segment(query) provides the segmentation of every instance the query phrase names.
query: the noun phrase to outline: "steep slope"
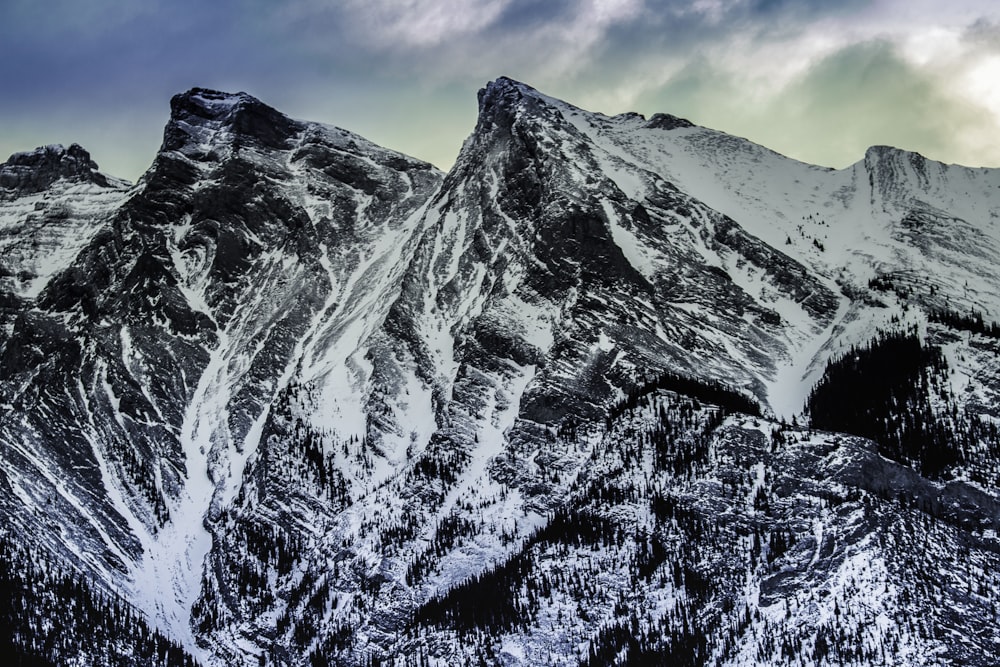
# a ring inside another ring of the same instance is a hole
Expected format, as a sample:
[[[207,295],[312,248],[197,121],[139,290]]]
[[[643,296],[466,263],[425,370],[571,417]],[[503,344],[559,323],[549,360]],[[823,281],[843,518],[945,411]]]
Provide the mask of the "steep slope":
[[[656,389],[614,418],[571,490],[569,502],[503,562],[423,605],[401,653],[436,664],[474,663],[596,665],[991,664],[998,647],[996,634],[977,630],[993,622],[995,597],[997,501],[961,483],[936,484],[878,456],[871,441],[786,427],[753,417],[726,417],[720,407]]]
[[[768,401],[777,412],[789,418],[801,409],[806,394],[833,350],[831,338],[842,348],[869,337],[872,324],[883,325],[903,312],[890,298],[869,292],[870,283],[881,291],[895,291],[902,301],[928,310],[948,308],[965,313],[974,308],[1000,318],[996,273],[991,269],[1000,250],[999,170],[940,164],[913,153],[884,146],[871,147],[860,162],[840,171],[803,164],[750,142],[661,113],[648,120],[632,113],[611,118],[575,113],[570,118],[595,143],[606,148],[611,160],[654,172],[713,209],[731,217],[750,234],[809,268],[811,275],[850,299],[837,321],[848,331],[804,341],[791,349],[790,361],[769,384]],[[752,274],[737,270],[729,273],[741,285],[754,282]],[[772,307],[793,320],[798,315],[779,300]],[[879,302],[888,307],[875,315],[870,306]]]
[[[804,165],[752,144],[666,115],[609,117],[582,110],[506,78],[482,89],[478,123],[448,175],[335,128],[290,119],[251,97],[196,89],[174,98],[161,152],[127,198],[94,219],[93,231],[46,274],[30,253],[12,256],[9,274],[31,276],[14,286],[0,355],[0,499],[11,539],[38,547],[133,602],[154,624],[207,664],[634,664],[834,664],[983,662],[998,640],[975,629],[995,619],[999,461],[1000,350],[995,317],[999,171],[942,166],[895,149],[873,148],[862,162],[840,172]],[[897,384],[866,382],[895,348],[870,342],[879,327],[917,352]],[[22,228],[33,187],[55,188],[78,171],[61,180],[19,176],[10,229]],[[868,421],[827,407],[841,387],[859,387],[849,398]],[[856,436],[807,430],[807,401],[818,420]],[[912,433],[933,433],[934,446],[911,442]]]
[[[237,491],[245,460],[252,452],[271,401],[326,327],[343,326],[366,312],[351,290],[375,266],[382,282],[405,251],[416,221],[410,217],[441,178],[434,169],[335,128],[291,120],[250,97],[196,89],[174,98],[162,148],[135,191],[69,266],[47,283],[34,308],[18,313],[3,351],[4,498],[12,499],[11,522],[22,535],[38,534],[53,551],[62,551],[110,587],[125,589],[138,605],[189,647],[194,647],[187,617],[200,585],[202,561],[211,544],[212,523]]]
[[[481,91],[478,126],[424,214],[423,234],[385,321],[366,341],[371,372],[364,424],[330,416],[336,403],[330,381],[307,372],[293,382],[264,429],[266,443],[248,467],[245,488],[227,518],[226,546],[213,552],[214,573],[198,606],[200,622],[220,648],[239,653],[226,638],[235,634],[278,663],[298,655],[347,662],[392,656],[402,633],[412,634],[411,611],[507,558],[511,549],[552,529],[553,512],[580,512],[579,493],[603,473],[586,466],[605,439],[605,416],[619,398],[668,370],[752,392],[791,418],[804,403],[810,384],[835,350],[899,319],[910,303],[833,272],[810,251],[787,254],[746,230],[760,231],[760,213],[734,207],[729,217],[684,191],[691,186],[648,158],[653,136],[696,131],[676,118],[605,117],[577,109],[505,78]],[[468,637],[448,650],[433,632],[425,643],[404,644],[404,655],[436,655],[448,665],[488,649]],[[829,176],[830,199],[849,196],[842,173],[808,167],[737,141],[789,170]],[[579,627],[579,641],[600,645],[601,622],[557,626],[548,637]],[[806,199],[819,196],[812,182],[784,199]],[[521,635],[514,645],[547,647]],[[722,170],[714,177],[724,191],[730,175]],[[892,241],[908,257],[910,238]],[[952,334],[938,327],[933,335],[954,342]],[[658,159],[665,163],[671,144],[667,138]],[[882,213],[871,207],[861,226]],[[852,537],[868,539],[870,526]],[[479,631],[497,630],[485,621]]]
[[[668,369],[726,381],[759,393],[791,338],[781,317],[732,281],[722,266],[752,263],[773,292],[801,301],[795,325],[814,335],[830,325],[838,297],[793,261],[744,233],[737,225],[648,172],[635,173],[634,180],[647,179],[653,195],[634,200],[608,177],[597,148],[565,117],[572,109],[513,81],[499,79],[482,92],[477,128],[423,216],[422,237],[383,325],[367,339],[371,384],[363,423],[339,417],[336,378],[298,369],[282,406],[264,426],[264,446],[248,467],[246,492],[238,497],[226,546],[213,552],[214,569],[201,604],[203,627],[214,629],[220,646],[237,625],[248,636],[279,636],[307,651],[321,631],[296,627],[294,600],[330,596],[331,589],[363,600],[338,605],[327,626],[348,625],[378,642],[399,629],[399,619],[412,604],[476,571],[537,525],[560,502],[590,448],[551,437],[561,429],[591,431],[623,392]],[[294,545],[289,558],[247,557],[242,546],[269,532],[280,525],[279,542]],[[482,507],[484,518],[469,524],[466,539],[436,544],[439,526],[462,520],[468,506]],[[253,589],[278,580],[278,594],[264,605],[244,604],[231,592],[249,576]],[[436,577],[420,589],[406,583],[408,570],[430,559],[426,551],[430,544],[446,561],[432,564]],[[315,485],[300,485],[301,470],[309,470]],[[367,608],[383,609],[384,619],[372,618]],[[525,522],[506,518],[528,513]]]

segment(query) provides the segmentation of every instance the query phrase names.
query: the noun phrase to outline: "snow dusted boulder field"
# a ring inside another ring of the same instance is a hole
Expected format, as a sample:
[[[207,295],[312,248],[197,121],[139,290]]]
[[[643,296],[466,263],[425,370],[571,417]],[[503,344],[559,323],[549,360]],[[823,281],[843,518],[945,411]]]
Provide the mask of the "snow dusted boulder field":
[[[124,664],[288,665],[439,664],[991,664],[997,654],[999,419],[1000,283],[1000,171],[943,165],[904,151],[878,146],[843,171],[805,165],[746,141],[665,114],[605,116],[576,108],[507,78],[481,90],[479,121],[448,174],[335,127],[291,119],[248,95],[195,89],[174,98],[160,153],[134,187],[100,173],[81,147],[48,147],[12,158],[0,168],[0,483],[5,573],[34,556],[77,577],[94,596],[110,596],[173,644],[149,658],[110,620],[106,655],[123,655]],[[6,616],[19,628],[12,648],[59,662],[100,661],[77,646],[48,647],[41,604]],[[7,587],[50,602],[63,590],[30,567]],[[92,628],[70,625],[63,636],[85,638]],[[901,379],[880,393],[878,375]]]

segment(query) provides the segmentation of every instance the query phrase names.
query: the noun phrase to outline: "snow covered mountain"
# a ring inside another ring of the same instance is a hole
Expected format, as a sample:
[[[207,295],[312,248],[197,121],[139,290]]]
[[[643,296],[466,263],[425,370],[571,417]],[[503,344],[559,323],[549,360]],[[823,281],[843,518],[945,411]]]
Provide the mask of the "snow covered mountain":
[[[478,123],[448,174],[336,128],[290,119],[248,95],[195,89],[174,98],[163,144],[150,170],[132,187],[99,173],[82,148],[47,147],[0,165],[0,500],[9,565],[36,549],[125,605],[204,664],[927,664],[989,664],[1000,649],[996,623],[1000,460],[1000,328],[990,321],[1000,315],[1000,171],[950,166],[881,146],[844,171],[814,167],[676,117],[592,114],[503,77],[481,91]],[[20,641],[17,649],[66,661],[85,655]],[[167,649],[142,665],[185,660]],[[50,586],[21,578],[17,590]]]

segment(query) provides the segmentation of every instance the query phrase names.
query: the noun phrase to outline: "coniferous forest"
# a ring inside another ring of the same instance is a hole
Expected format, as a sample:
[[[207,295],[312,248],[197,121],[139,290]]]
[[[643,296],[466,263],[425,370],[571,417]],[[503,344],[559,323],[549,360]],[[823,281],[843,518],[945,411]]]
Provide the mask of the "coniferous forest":
[[[865,345],[852,347],[847,353],[829,362],[823,376],[810,394],[806,405],[814,428],[843,432],[870,438],[877,442],[881,454],[893,460],[912,466],[926,476],[939,477],[946,475],[949,468],[962,461],[972,448],[984,446],[1000,452],[1000,445],[996,425],[966,414],[958,408],[951,387],[947,360],[939,347],[923,343],[915,331],[882,333]]]
[[[0,653],[4,664],[12,667],[59,666],[85,659],[87,664],[96,667],[195,667],[199,664],[176,643],[148,625],[132,606],[114,596],[95,590],[79,575],[51,562],[40,550],[30,550],[0,534]]]

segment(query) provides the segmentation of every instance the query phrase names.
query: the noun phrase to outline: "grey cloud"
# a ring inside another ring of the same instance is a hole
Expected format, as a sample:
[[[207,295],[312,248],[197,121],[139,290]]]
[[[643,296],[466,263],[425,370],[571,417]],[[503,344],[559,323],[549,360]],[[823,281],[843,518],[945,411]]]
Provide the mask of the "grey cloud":
[[[565,21],[573,15],[575,8],[579,5],[573,0],[553,0],[542,2],[535,0],[513,0],[502,11],[495,21],[484,30],[484,34],[503,34],[516,33],[520,31],[532,31],[554,22]]]
[[[738,4],[744,8],[747,15],[765,18],[772,18],[777,15],[783,15],[796,16],[802,18],[814,18],[824,15],[837,15],[848,14],[875,4],[875,0],[840,0],[833,2],[826,0],[751,0]]]
[[[54,0],[59,11],[48,17],[41,3],[13,0],[0,5],[0,34],[9,66],[0,71],[0,123],[9,130],[0,139],[0,151],[31,148],[16,141],[44,134],[42,128],[107,127],[108,131],[81,130],[79,138],[107,169],[117,162],[102,156],[127,153],[134,142],[109,140],[116,125],[159,139],[170,95],[194,85],[245,90],[296,116],[334,123],[447,167],[475,120],[475,91],[487,81],[505,73],[579,105],[613,113],[632,109],[644,112],[665,111],[750,137],[806,160],[841,165],[859,157],[866,143],[891,143],[945,156],[949,145],[962,139],[948,129],[950,125],[979,133],[997,119],[945,94],[940,74],[917,70],[898,57],[889,42],[858,44],[851,30],[860,25],[873,1],[726,0],[717,11],[695,10],[689,1],[645,0],[636,12],[588,19],[574,0],[505,0],[496,15],[482,14],[441,26],[435,40],[394,39],[392,31],[413,28],[379,21],[399,8],[389,1],[221,0],[211,3],[154,1],[135,11],[119,0],[95,0],[85,6],[69,0]],[[782,90],[760,90],[760,75],[785,63],[759,59],[745,66],[734,44],[751,52],[766,46],[782,58],[784,45],[808,42],[816,31],[839,49]],[[963,39],[978,53],[996,52],[998,24],[984,19],[968,28]],[[938,114],[948,114],[948,126],[932,122]],[[135,165],[141,160],[124,158],[117,163]]]
[[[985,18],[979,18],[968,27],[965,32],[964,37],[968,42],[994,52],[1000,52],[1000,22]]]

